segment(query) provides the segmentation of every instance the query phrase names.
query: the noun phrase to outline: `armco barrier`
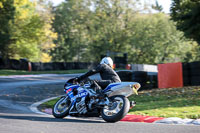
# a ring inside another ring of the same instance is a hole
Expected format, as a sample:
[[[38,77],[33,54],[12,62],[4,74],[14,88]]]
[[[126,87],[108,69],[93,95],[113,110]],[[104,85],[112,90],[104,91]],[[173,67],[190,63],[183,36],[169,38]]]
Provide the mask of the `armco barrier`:
[[[13,59],[9,59],[3,60],[1,57],[0,59],[0,69],[4,69],[21,70],[25,70],[29,71],[30,66],[29,65],[31,64],[32,71],[37,71],[60,70],[64,70],[81,69],[90,69],[98,64],[99,63],[95,63],[79,62],[51,62],[47,63],[37,62],[29,62],[28,60],[24,59],[17,60]]]
[[[146,84],[147,88],[151,88],[149,89],[154,88],[158,88],[158,73],[156,72],[147,72],[147,83]]]
[[[200,85],[200,62],[192,62],[188,63],[182,63],[183,65],[183,80],[184,86],[193,86]]]
[[[25,59],[20,59],[20,70],[31,70],[30,67],[32,67],[28,65],[31,65],[31,62],[27,62],[29,61]]]
[[[0,58],[0,69],[6,69],[21,70],[28,70],[28,61],[25,59],[16,60],[14,59],[8,59],[2,60],[4,59]]]
[[[117,71],[117,73],[122,81],[140,82],[139,83],[141,84],[141,88],[140,90],[144,89],[148,89],[157,88],[157,72],[150,72],[140,71],[124,70],[120,70],[122,71]]]
[[[183,84],[184,86],[188,86],[191,85],[190,74],[190,73],[189,70],[190,72],[189,68],[190,70],[189,65],[188,63],[182,63],[183,77]]]
[[[183,87],[183,78],[182,63],[169,63],[165,64],[158,64],[158,87],[161,88],[179,87]]]
[[[126,81],[139,82],[141,85],[141,90],[144,89],[148,89],[157,88],[158,86],[157,74],[158,72],[157,65],[153,65],[139,64],[130,64],[132,65],[127,68],[132,69],[130,70],[122,70],[117,72],[120,77],[122,81]]]
[[[39,71],[54,70],[65,70],[80,69],[89,69],[97,65],[97,63],[93,63],[77,62],[58,62],[44,63],[36,62],[32,62],[32,70],[35,71]]]
[[[138,82],[142,85],[141,86],[142,89],[146,87],[147,88],[147,86],[146,86],[148,81],[147,78],[148,80],[147,76],[147,72],[143,71],[133,71],[132,76],[132,81]]]
[[[32,71],[41,71],[41,63],[39,62],[31,62]]]
[[[21,64],[20,60],[10,59],[12,60],[8,60],[10,61],[10,65],[11,69],[20,70],[21,65],[20,62]]]
[[[55,69],[60,70],[64,70],[65,68],[65,63],[63,62],[52,62],[53,66],[53,70],[57,70]]]
[[[132,81],[132,71],[128,70],[120,70],[122,71],[117,71],[117,73],[122,81]]]
[[[158,72],[157,65],[153,65],[141,64],[131,64],[131,70],[136,71],[140,71],[153,72]]]
[[[189,69],[190,67],[189,71],[190,75],[190,79],[191,85],[195,86],[196,85],[200,85],[200,62],[193,62],[189,63]]]

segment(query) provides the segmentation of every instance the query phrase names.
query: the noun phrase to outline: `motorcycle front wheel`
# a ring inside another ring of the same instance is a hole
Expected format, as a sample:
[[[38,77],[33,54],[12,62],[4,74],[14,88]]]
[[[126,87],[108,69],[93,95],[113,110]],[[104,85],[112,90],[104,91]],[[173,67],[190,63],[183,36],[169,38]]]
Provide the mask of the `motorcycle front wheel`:
[[[63,118],[69,114],[69,110],[71,106],[71,103],[67,96],[64,96],[60,98],[55,104],[52,110],[52,113],[54,117],[59,118]]]
[[[130,106],[129,100],[125,96],[117,95],[118,96],[113,96],[109,98],[110,102],[110,105],[109,106],[105,106],[101,111],[101,115],[104,120],[108,122],[115,122],[119,121],[128,113]]]

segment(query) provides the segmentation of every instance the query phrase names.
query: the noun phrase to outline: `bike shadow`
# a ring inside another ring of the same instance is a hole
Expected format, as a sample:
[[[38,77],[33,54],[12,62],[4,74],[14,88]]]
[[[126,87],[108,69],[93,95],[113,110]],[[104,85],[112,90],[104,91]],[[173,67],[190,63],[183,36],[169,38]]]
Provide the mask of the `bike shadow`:
[[[68,118],[60,119],[49,116],[38,116],[32,115],[34,116],[28,115],[1,115],[0,113],[0,118],[5,119],[11,119],[22,120],[35,121],[50,122],[68,122],[72,123],[70,122],[83,123],[105,123],[105,121],[90,119],[92,118],[78,118],[72,117],[74,118]]]

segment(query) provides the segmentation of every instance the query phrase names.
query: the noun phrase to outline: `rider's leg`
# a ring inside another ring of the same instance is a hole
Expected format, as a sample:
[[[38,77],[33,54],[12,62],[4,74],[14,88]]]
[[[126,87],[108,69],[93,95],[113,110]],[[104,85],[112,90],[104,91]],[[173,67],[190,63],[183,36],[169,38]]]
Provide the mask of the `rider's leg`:
[[[113,82],[110,80],[93,80],[91,85],[91,89],[92,87],[94,91],[98,94],[103,94],[102,91],[104,89],[111,83]]]
[[[105,89],[110,83],[114,83],[110,80],[96,80],[96,83],[103,89]]]
[[[101,88],[97,83],[95,80],[93,80],[91,85],[91,89],[92,87],[95,92],[99,92],[101,89]]]

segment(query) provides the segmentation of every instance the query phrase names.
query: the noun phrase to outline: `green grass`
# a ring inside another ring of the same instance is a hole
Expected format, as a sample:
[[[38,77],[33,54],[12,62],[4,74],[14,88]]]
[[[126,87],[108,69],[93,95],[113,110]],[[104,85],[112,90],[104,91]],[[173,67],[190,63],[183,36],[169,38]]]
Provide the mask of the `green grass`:
[[[131,114],[146,115],[150,116],[167,117],[173,117],[188,118],[197,119],[195,118],[200,118],[200,87],[185,87],[183,88],[177,88],[161,89],[157,89],[145,91],[141,91],[138,96],[132,96],[128,99],[132,100],[136,100],[137,104],[133,109],[131,109],[129,113]]]
[[[28,72],[30,71],[15,70],[0,70],[0,76],[4,76],[15,75],[23,75],[38,74],[70,74],[79,73],[83,73],[89,71],[86,69],[79,69],[75,70],[69,70],[55,71],[34,71]]]
[[[146,115],[148,116],[167,117],[165,118],[170,117],[189,118],[194,119],[200,118],[200,86],[192,87],[177,88],[161,89],[155,89],[151,90],[139,91],[139,95],[134,95],[130,97],[129,96],[129,100],[133,100],[137,102],[136,106],[128,112],[130,113],[128,114]],[[52,108],[55,103],[58,99],[57,99],[50,101],[40,106],[43,107]]]
[[[51,100],[44,103],[40,105],[39,106],[40,109],[48,108],[52,108],[53,106],[56,102],[56,101],[60,99],[61,98],[57,98],[52,100]]]

